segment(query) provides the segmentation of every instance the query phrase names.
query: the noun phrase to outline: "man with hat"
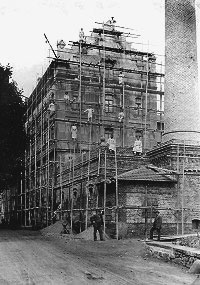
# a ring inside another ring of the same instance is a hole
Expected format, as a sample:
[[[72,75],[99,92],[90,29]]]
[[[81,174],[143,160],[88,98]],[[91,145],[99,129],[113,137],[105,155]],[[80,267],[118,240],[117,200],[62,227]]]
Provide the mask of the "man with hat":
[[[93,210],[92,215],[90,219],[92,226],[93,224],[94,230],[94,241],[98,240],[97,239],[97,231],[99,232],[100,240],[102,241],[104,240],[103,235],[103,218],[102,214],[98,211],[94,212]]]
[[[162,218],[159,211],[157,210],[155,213],[155,217],[152,228],[151,227],[150,234],[150,239],[153,239],[153,233],[156,229],[158,236],[158,241],[160,241],[161,230],[162,222]]]

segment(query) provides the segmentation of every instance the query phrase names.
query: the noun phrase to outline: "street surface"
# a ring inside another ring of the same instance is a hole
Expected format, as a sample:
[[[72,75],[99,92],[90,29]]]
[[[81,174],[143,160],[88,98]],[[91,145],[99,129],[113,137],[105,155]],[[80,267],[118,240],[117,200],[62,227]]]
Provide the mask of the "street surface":
[[[4,230],[0,230],[0,285],[19,284],[33,285],[34,284],[50,285],[75,284],[104,284],[159,285],[171,285],[192,284],[196,277],[187,273],[186,269],[155,259],[146,256],[143,251],[144,245],[141,241],[135,240],[107,240],[103,242],[97,241],[98,242],[76,239],[73,240],[68,237],[59,236],[43,236],[38,232],[28,231]]]

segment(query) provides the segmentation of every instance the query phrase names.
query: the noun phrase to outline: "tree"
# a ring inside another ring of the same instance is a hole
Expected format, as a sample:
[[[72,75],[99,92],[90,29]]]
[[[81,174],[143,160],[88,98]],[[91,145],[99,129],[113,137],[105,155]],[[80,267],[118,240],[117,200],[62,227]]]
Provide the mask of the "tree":
[[[22,161],[24,153],[26,142],[26,137],[24,125],[25,115],[24,117],[25,109],[25,104],[22,99],[22,91],[18,89],[17,83],[12,80],[12,68],[8,65],[5,67],[0,64],[0,191],[10,186],[14,186],[19,181],[22,169]]]

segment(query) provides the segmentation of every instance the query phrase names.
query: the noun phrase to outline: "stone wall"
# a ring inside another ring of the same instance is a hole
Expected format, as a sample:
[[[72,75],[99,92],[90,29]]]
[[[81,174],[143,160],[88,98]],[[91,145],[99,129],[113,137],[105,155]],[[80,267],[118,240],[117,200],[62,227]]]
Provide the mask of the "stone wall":
[[[200,259],[200,254],[199,250],[196,250],[189,247],[183,247],[171,244],[172,245],[166,244],[161,244],[151,243],[151,242],[146,244],[146,253],[154,257],[162,259],[166,261],[170,261],[177,264],[181,265],[185,267],[190,268],[191,266],[195,261]]]

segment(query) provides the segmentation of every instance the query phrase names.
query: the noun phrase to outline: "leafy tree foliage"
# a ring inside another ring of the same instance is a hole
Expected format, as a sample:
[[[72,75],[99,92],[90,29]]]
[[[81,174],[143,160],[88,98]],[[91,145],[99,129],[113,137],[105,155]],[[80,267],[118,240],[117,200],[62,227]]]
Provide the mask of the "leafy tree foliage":
[[[17,83],[12,80],[12,68],[8,65],[5,67],[0,64],[0,192],[7,187],[15,185],[20,180],[20,176],[22,168],[22,160],[24,153],[26,142],[26,138],[24,126],[24,122],[25,104],[22,99],[22,91],[17,88]]]

